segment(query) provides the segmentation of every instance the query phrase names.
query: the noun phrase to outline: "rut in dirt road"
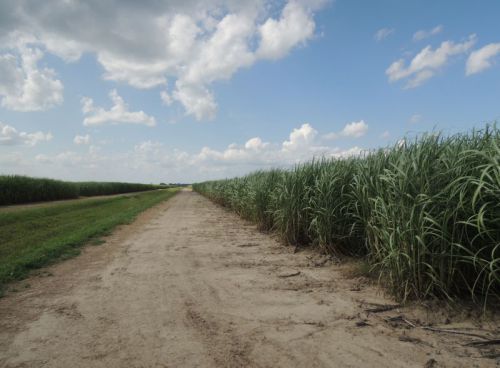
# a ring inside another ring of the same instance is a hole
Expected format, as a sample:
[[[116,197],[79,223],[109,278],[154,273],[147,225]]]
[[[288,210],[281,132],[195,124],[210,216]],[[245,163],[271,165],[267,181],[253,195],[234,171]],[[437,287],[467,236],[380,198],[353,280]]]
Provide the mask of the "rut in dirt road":
[[[495,360],[480,357],[476,348],[463,348],[463,337],[446,337],[431,332],[387,324],[382,317],[398,316],[401,310],[366,316],[364,302],[387,304],[393,302],[384,298],[376,288],[343,276],[338,267],[318,260],[319,255],[309,251],[294,254],[270,236],[259,232],[255,227],[193,192],[183,191],[169,201],[145,212],[134,224],[120,228],[101,247],[87,247],[81,256],[48,268],[40,275],[18,284],[30,283],[32,287],[0,299],[0,366],[5,367],[389,367],[422,367],[427,363],[453,367],[495,366]]]

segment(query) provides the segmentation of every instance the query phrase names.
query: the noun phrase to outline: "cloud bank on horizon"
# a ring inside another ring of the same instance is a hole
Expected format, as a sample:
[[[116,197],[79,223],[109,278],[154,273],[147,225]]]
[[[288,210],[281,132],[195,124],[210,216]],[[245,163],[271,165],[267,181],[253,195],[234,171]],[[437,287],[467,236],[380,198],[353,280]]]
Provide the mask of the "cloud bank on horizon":
[[[134,146],[131,150],[119,153],[103,154],[98,147],[90,144],[92,139],[89,135],[83,136],[75,136],[74,141],[75,145],[89,145],[87,151],[81,152],[67,151],[53,155],[41,154],[36,156],[35,163],[25,162],[26,166],[35,171],[36,164],[43,164],[55,171],[62,167],[71,168],[73,175],[90,175],[96,171],[105,178],[121,177],[130,180],[139,175],[161,181],[166,170],[175,177],[183,177],[187,181],[194,181],[202,173],[204,179],[213,179],[241,175],[250,171],[265,168],[289,167],[314,157],[343,158],[359,154],[364,150],[357,146],[344,150],[327,145],[331,133],[320,134],[311,124],[305,123],[291,131],[287,139],[281,142],[265,142],[259,137],[253,137],[242,143],[233,143],[220,151],[204,145],[199,152],[193,154],[179,149],[170,149],[159,141],[144,141]],[[342,131],[357,138],[363,136],[369,127],[362,121],[347,124]],[[364,125],[362,129],[352,130],[360,123]]]

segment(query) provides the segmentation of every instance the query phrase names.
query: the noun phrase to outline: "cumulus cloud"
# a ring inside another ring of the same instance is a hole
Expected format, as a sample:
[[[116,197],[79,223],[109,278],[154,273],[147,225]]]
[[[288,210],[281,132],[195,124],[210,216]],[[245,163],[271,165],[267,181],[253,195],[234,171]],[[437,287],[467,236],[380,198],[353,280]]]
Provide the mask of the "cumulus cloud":
[[[493,64],[492,60],[496,55],[500,54],[500,43],[491,43],[479,49],[474,51],[470,54],[466,64],[466,75],[470,75],[478,73],[490,68]]]
[[[374,35],[374,39],[378,42],[379,42],[385,39],[395,32],[395,29],[391,28],[381,28],[383,29],[379,29]]]
[[[108,94],[113,103],[113,105],[108,111],[101,107],[96,107],[92,98],[84,97],[81,99],[82,111],[85,116],[83,123],[85,126],[111,124],[140,124],[150,126],[156,126],[156,121],[154,117],[148,115],[142,110],[134,112],[129,111],[129,106],[125,102],[121,96],[119,96],[116,90],[113,90]]]
[[[269,18],[264,24],[259,27],[259,31],[261,38],[261,42],[256,54],[261,58],[276,59],[283,57],[295,46],[302,44],[313,36],[315,28],[315,23],[312,18],[310,12],[298,2],[289,2],[284,8],[281,16],[279,20]]]
[[[90,135],[88,134],[84,135],[76,135],[74,138],[73,142],[78,145],[88,145],[90,142]]]
[[[8,109],[16,111],[31,111],[46,110],[52,107],[59,105],[63,102],[63,86],[60,80],[56,79],[56,75],[54,70],[47,68],[38,68],[38,62],[43,56],[43,52],[37,48],[21,47],[14,53],[7,52],[0,55],[0,92],[1,106]]]
[[[138,62],[133,60],[121,59],[116,58],[111,54],[104,51],[98,54],[98,60],[105,70],[103,77],[106,80],[125,82],[134,87],[141,89],[147,89],[166,84],[167,81],[163,74],[167,64],[163,62]]]
[[[50,141],[53,137],[51,133],[44,133],[40,131],[34,133],[20,132],[12,126],[0,122],[0,145],[20,145],[35,146],[37,143],[45,141]]]
[[[339,148],[335,149],[334,152],[332,152],[330,156],[333,158],[341,159],[361,155],[364,151],[365,150],[358,146],[355,146],[348,149],[343,150]]]
[[[176,89],[173,94],[173,99],[180,102],[185,107],[187,114],[192,115],[198,120],[210,120],[215,117],[217,110],[217,105],[214,97],[211,91],[203,85],[195,84],[187,84],[177,80],[176,85]]]
[[[468,52],[476,42],[476,35],[471,35],[466,41],[459,43],[455,43],[452,41],[444,41],[437,49],[433,50],[431,46],[427,46],[416,55],[406,67],[405,59],[399,59],[390,65],[386,72],[390,82],[394,82],[405,79],[406,83],[405,88],[414,88],[419,86],[432,77],[447,64],[450,58]]]
[[[413,38],[414,41],[419,41],[430,37],[438,34],[442,32],[444,28],[442,25],[440,25],[428,30],[420,30],[414,33]]]
[[[329,133],[324,136],[325,139],[329,139],[334,140],[332,139],[347,138],[357,138],[361,137],[367,133],[368,129],[368,124],[366,124],[364,120],[361,120],[357,122],[352,122],[345,125],[343,129],[339,132]]]
[[[310,160],[315,157],[340,158],[359,154],[363,150],[357,146],[346,149],[342,149],[338,147],[325,146],[320,143],[318,131],[307,122],[290,132],[288,139],[280,143],[265,142],[259,137],[250,138],[244,145],[230,144],[225,150],[216,150],[209,147],[203,147],[200,152],[190,156],[184,164],[214,169],[219,174],[219,169],[239,175],[252,170],[273,167],[288,167],[294,164]]]
[[[295,128],[289,135],[289,140],[283,141],[283,149],[287,151],[295,151],[306,148],[310,147],[314,141],[318,133],[310,124],[306,123],[299,128]]]
[[[357,138],[362,136],[366,133],[368,129],[368,125],[363,121],[365,120],[363,120],[356,122],[352,122],[346,125],[343,130],[342,129],[341,135],[345,137],[352,137]]]
[[[51,172],[60,173],[59,177],[70,177],[74,180],[121,180],[136,181],[139,176],[149,181],[196,181],[241,175],[259,169],[267,169],[273,167],[281,167],[286,168],[298,163],[308,161],[315,157],[342,158],[360,154],[363,150],[357,146],[346,148],[321,145],[319,132],[307,123],[291,131],[288,138],[282,142],[266,142],[260,137],[253,137],[240,144],[233,143],[222,149],[216,149],[206,146],[197,151],[191,152],[166,147],[162,142],[148,140],[138,143],[130,150],[108,154],[90,149],[86,152],[65,151],[54,155],[41,154],[36,156],[34,168],[42,173],[50,165]]]
[[[184,75],[182,76],[181,81],[186,84],[203,84],[212,82],[219,79],[226,79],[230,77],[239,69],[250,65],[255,61],[255,57],[249,48],[248,40],[254,31],[254,22],[253,18],[247,14],[228,14],[220,20],[211,36],[205,41],[194,61],[189,64]]]
[[[250,139],[245,143],[245,148],[249,150],[259,151],[260,150],[264,149],[269,146],[269,143],[263,142],[261,138],[259,137],[255,137]]]
[[[171,95],[166,91],[161,91],[160,94],[161,99],[163,103],[164,104],[168,106],[169,106],[173,103],[173,99]]]
[[[104,70],[103,79],[123,82],[137,88],[151,88],[166,85],[169,79],[175,90],[161,98],[167,105],[176,102],[183,106],[187,114],[199,120],[211,119],[215,116],[217,105],[210,87],[214,81],[228,79],[236,72],[264,59],[277,59],[285,56],[294,48],[303,45],[314,36],[315,24],[314,15],[326,1],[322,0],[290,0],[284,3],[277,3],[273,0],[246,1],[220,0],[194,1],[190,0],[154,1],[141,2],[112,0],[91,7],[87,3],[62,0],[50,0],[34,3],[22,0],[7,8],[10,13],[5,15],[9,21],[1,25],[0,42],[7,44],[17,37],[17,44],[33,45],[42,48],[68,62],[77,61],[84,53],[93,53]],[[43,69],[39,72],[47,79],[58,83],[50,69]],[[61,101],[52,99],[52,105]]]

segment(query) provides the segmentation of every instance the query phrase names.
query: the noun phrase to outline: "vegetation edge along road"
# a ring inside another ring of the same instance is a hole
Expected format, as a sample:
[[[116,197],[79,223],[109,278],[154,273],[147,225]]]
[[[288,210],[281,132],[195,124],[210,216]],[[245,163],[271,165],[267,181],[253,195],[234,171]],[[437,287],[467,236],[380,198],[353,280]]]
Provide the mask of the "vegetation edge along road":
[[[139,194],[150,192],[150,190],[146,191],[140,192],[132,192],[116,194],[102,195],[97,196],[81,197],[74,199],[65,199],[50,201],[33,202],[8,205],[0,206],[0,213],[4,212],[11,212],[23,210],[30,208],[30,209],[48,207],[60,204],[72,204],[95,200],[101,200],[123,196],[135,196]]]
[[[0,291],[7,282],[22,278],[27,275],[29,271],[46,265],[57,259],[73,256],[79,253],[79,247],[90,242],[98,244],[99,237],[105,235],[118,225],[130,222],[141,212],[163,201],[167,200],[177,193],[180,188],[170,188],[134,195],[122,196],[105,199],[88,200],[80,203],[58,204],[41,208],[29,208],[13,212],[0,213]]]
[[[439,134],[429,134],[411,140],[406,138],[393,147],[366,153],[362,156],[338,159],[318,160],[299,165],[291,170],[274,170],[258,172],[238,178],[194,184],[192,188],[216,202],[233,210],[243,217],[257,223],[263,229],[276,231],[286,243],[296,245],[313,245],[336,254],[348,254],[365,258],[390,292],[399,300],[435,297],[495,304],[500,301],[500,131],[495,124],[478,131],[446,137]]]
[[[74,199],[82,197],[119,194],[169,188],[170,185],[163,184],[161,185],[134,183],[114,182],[71,182],[45,178],[37,178],[15,175],[0,175],[0,206],[45,201],[50,201],[68,199]]]

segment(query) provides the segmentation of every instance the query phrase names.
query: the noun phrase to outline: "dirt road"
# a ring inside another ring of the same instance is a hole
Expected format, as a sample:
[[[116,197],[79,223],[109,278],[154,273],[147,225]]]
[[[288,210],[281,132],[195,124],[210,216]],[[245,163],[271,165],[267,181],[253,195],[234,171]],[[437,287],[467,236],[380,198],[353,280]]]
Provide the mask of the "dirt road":
[[[499,359],[483,357],[496,353],[491,348],[465,347],[465,343],[474,340],[471,336],[439,333],[410,327],[431,321],[444,328],[480,333],[498,328],[498,324],[480,325],[458,319],[441,326],[447,316],[435,311],[426,313],[413,307],[377,313],[366,312],[374,303],[391,304],[375,286],[369,286],[364,279],[345,276],[344,268],[311,251],[294,254],[292,248],[282,246],[273,238],[195,193],[183,191],[172,199],[142,214],[137,221],[118,230],[102,246],[87,246],[80,256],[47,268],[39,274],[12,286],[16,290],[0,300],[0,367],[338,367],[498,367]]]

